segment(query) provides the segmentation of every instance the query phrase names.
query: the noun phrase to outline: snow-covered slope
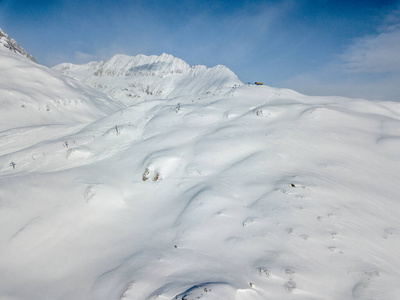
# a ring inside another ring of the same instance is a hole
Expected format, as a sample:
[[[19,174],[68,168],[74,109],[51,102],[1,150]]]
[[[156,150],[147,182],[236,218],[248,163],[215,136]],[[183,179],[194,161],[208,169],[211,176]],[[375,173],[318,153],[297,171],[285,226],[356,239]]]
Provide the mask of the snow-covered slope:
[[[142,100],[168,98],[180,96],[193,96],[201,94],[218,92],[222,88],[238,86],[243,84],[235,74],[226,67],[221,65],[210,68],[203,66],[195,66],[191,67],[182,60],[167,54],[163,54],[159,56],[154,55],[150,56],[140,55],[134,56],[120,55],[116,55],[106,62],[93,62],[83,65],[75,65],[68,63],[58,65],[52,68],[63,74],[79,79],[88,84],[129,105],[134,104]]]
[[[20,53],[0,45],[0,131],[20,127],[49,124],[71,124],[92,122],[126,106],[89,86],[78,81],[64,76],[32,61]],[[1,43],[7,40],[2,30],[0,39]]]
[[[283,299],[320,299],[397,300],[399,295],[400,201],[400,104],[392,102],[373,102],[357,99],[307,97],[291,91],[258,86],[222,89],[220,93],[141,102],[103,118],[79,130],[60,132],[54,127],[29,127],[24,131],[2,132],[0,136],[0,298],[6,300],[39,299],[94,299],[99,300],[188,299]],[[49,136],[46,141],[35,143],[35,139],[43,134]]]
[[[171,56],[116,56],[106,63],[93,63],[83,66],[63,65],[63,72],[95,85],[129,103],[129,108],[83,84],[34,63],[24,56],[5,47],[0,47],[0,226],[0,299],[131,300],[257,299],[308,300],[318,299],[397,300],[400,293],[400,260],[398,256],[400,245],[400,105],[394,102],[377,102],[336,97],[308,97],[293,91],[262,86],[243,86],[226,67],[190,67],[182,61]],[[136,93],[132,101],[126,92]]]

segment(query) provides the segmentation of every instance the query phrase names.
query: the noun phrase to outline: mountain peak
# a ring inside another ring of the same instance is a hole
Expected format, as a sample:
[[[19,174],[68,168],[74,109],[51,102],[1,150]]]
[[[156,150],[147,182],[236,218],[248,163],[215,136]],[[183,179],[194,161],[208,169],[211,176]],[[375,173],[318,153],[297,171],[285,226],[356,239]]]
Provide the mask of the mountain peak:
[[[133,76],[137,75],[142,76],[153,76],[162,77],[168,74],[179,73],[183,73],[191,68],[190,66],[182,60],[171,55],[164,53],[160,56],[154,55],[149,56],[141,54],[135,56],[131,56],[120,54],[115,55],[101,66],[93,75],[96,76]]]
[[[36,63],[38,63],[37,62],[33,56],[27,53],[25,49],[20,46],[14,39],[11,39],[0,27],[0,44],[2,45],[6,48],[15,53],[18,53],[26,57],[32,61]]]
[[[52,68],[61,73],[78,79],[88,84],[129,105],[141,100],[160,99],[191,95],[197,95],[207,93],[213,93],[223,88],[237,86],[243,84],[232,71],[223,65],[219,65],[212,68],[208,68],[202,65],[191,66],[181,59],[165,52],[160,55],[151,55],[149,56],[141,54],[135,56],[131,56],[120,54],[115,55],[106,62],[92,62],[88,64],[81,65],[63,64],[58,65]]]

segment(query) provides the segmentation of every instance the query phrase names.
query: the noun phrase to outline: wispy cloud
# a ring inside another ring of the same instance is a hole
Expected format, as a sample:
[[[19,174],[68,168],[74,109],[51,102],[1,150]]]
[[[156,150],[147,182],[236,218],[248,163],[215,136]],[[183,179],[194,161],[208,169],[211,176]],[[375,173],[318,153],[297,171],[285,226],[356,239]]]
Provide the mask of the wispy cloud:
[[[311,95],[334,95],[365,98],[373,100],[377,99],[386,100],[400,101],[400,88],[399,84],[400,80],[400,9],[393,11],[384,18],[381,24],[375,28],[376,33],[357,37],[350,41],[344,48],[345,50],[330,61],[328,61],[318,69],[314,69],[308,72],[299,73],[285,80],[283,84],[300,92]]]
[[[301,93],[309,95],[327,96],[332,95],[375,100],[387,100],[400,102],[400,87],[398,84],[400,81],[400,75],[397,74],[388,78],[382,79],[376,78],[368,80],[362,79],[356,76],[347,76],[339,73],[329,74],[329,76],[342,78],[339,80],[326,79],[322,73],[304,73],[291,78],[285,81],[282,87],[289,87]]]
[[[355,40],[349,45],[344,53],[340,57],[343,63],[343,68],[345,72],[352,73],[381,73],[400,72],[400,10],[396,10],[387,16],[383,26],[380,28],[378,33],[374,35],[363,36]]]
[[[186,60],[198,63],[203,63],[212,66],[216,64],[224,64],[230,66],[238,65],[250,59],[254,56],[260,55],[260,49],[271,47],[276,41],[273,37],[276,31],[280,19],[289,11],[293,9],[291,2],[283,1],[278,3],[248,3],[239,9],[234,10],[227,13],[220,14],[210,13],[210,11],[202,11],[188,19],[178,27],[173,29],[174,33],[174,42],[175,48],[171,47],[172,54],[176,53]]]
[[[76,51],[74,57],[76,62],[79,63],[86,63],[88,61],[92,61],[97,60],[97,57],[98,56],[87,53],[85,53],[78,51]]]
[[[351,45],[348,48],[341,56],[343,63],[344,71],[352,73],[375,73],[400,72],[400,26],[398,26],[390,32],[386,32],[373,36],[363,37],[357,40]]]
[[[105,61],[109,59],[116,54],[125,54],[128,52],[124,48],[115,44],[109,44],[102,48],[96,49],[93,51],[73,51],[69,53],[49,52],[46,57],[46,61],[41,62],[49,66],[53,66],[62,63],[68,62],[76,64],[83,64],[87,63],[91,61],[101,61],[101,60]]]

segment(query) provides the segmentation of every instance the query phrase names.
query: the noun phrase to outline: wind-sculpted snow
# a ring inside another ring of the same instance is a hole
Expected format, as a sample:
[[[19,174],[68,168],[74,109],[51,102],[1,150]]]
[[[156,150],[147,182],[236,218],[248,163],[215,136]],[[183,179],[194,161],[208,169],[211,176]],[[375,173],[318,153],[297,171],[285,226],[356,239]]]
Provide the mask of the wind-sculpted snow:
[[[134,56],[120,55],[116,55],[106,62],[93,62],[83,65],[75,65],[68,63],[58,65],[52,68],[61,73],[78,79],[104,92],[128,105],[131,105],[144,100],[170,98],[186,96],[194,96],[204,94],[212,94],[219,93],[222,88],[244,85],[236,75],[225,66],[219,65],[212,68],[208,68],[204,66],[195,66],[191,67],[182,60],[167,54],[163,54],[159,56],[154,55],[150,56],[140,55]]]
[[[392,102],[373,102],[357,99],[309,97],[287,90],[256,86],[243,86],[235,88],[223,88],[217,93],[140,102],[87,125],[59,125],[18,128],[0,133],[0,299],[94,299],[98,300],[187,299],[359,299],[398,299],[399,292],[400,205],[399,176],[400,104]]]

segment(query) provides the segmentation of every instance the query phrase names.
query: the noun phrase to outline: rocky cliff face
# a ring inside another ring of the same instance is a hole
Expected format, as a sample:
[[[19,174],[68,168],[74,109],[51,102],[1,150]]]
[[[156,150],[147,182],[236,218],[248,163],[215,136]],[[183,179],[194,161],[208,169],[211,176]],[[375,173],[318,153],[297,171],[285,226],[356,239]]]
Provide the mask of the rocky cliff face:
[[[86,83],[129,105],[140,101],[152,99],[174,98],[179,96],[196,95],[207,93],[214,93],[221,90],[226,87],[230,87],[238,86],[243,84],[231,70],[224,66],[220,65],[210,68],[201,65],[195,66],[191,66],[182,60],[171,55],[165,53],[159,56],[155,55],[150,56],[142,55],[133,56],[121,55],[116,55],[106,62],[92,62],[82,65],[77,65],[66,63],[58,65],[52,68],[61,73],[78,79]]]
[[[26,57],[31,60],[31,61],[36,62],[35,58],[31,55],[26,52],[15,40],[10,38],[5,32],[0,29],[0,44],[2,45],[11,51],[15,53],[18,53]]]

